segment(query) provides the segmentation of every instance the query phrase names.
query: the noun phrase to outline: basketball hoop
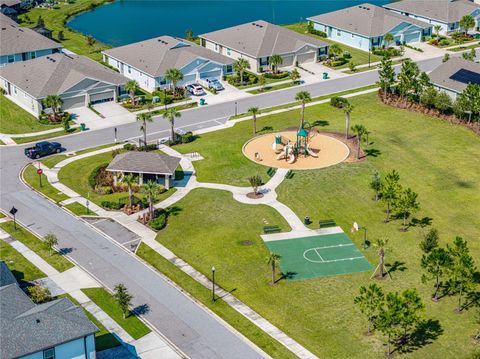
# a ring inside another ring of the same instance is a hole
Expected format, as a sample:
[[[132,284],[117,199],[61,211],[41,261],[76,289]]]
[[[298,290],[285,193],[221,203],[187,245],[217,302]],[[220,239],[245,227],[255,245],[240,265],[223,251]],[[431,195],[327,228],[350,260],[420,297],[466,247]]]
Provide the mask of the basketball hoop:
[[[352,232],[358,232],[359,228],[358,223],[356,222],[353,223]]]

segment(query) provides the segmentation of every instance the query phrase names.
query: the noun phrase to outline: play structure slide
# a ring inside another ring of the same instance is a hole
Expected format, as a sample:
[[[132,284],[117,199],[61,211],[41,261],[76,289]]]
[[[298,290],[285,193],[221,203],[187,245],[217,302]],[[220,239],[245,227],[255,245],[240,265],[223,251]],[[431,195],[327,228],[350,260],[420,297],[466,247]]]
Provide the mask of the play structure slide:
[[[295,162],[296,158],[293,152],[291,154],[290,152],[289,159],[286,161],[290,164],[293,164]]]
[[[309,147],[309,145],[307,145],[306,149],[309,155],[315,158],[318,158],[318,154],[312,151]]]

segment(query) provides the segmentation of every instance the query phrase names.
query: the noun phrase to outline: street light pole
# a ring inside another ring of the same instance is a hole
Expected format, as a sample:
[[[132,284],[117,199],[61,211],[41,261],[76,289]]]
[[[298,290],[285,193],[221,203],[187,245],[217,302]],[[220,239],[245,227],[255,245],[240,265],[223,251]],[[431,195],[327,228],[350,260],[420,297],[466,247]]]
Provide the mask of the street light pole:
[[[114,130],[114,142],[117,143],[117,127],[115,127]]]
[[[235,101],[235,116],[237,116],[237,101]]]
[[[167,110],[167,90],[165,86],[164,89],[164,109]]]
[[[212,266],[212,301],[215,302],[215,268],[216,267]]]

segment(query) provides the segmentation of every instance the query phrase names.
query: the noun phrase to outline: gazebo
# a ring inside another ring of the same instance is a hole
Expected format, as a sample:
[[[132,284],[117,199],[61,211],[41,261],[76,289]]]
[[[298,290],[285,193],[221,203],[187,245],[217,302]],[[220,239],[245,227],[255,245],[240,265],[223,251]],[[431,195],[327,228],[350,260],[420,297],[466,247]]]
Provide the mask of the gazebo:
[[[180,158],[171,156],[148,152],[130,151],[116,156],[106,169],[106,171],[113,172],[114,180],[114,184],[117,185],[118,175],[128,173],[137,174],[139,178],[139,184],[142,185],[144,181],[153,180],[159,183],[164,179],[164,185],[166,189],[170,188],[171,182],[174,177],[176,168],[177,168],[180,162]]]

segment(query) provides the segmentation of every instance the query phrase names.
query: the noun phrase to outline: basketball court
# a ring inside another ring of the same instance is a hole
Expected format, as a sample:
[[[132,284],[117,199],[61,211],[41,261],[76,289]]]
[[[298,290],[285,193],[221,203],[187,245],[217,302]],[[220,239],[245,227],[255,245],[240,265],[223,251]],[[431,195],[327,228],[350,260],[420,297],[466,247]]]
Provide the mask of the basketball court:
[[[280,266],[283,273],[288,279],[297,280],[361,272],[372,271],[372,267],[363,254],[355,245],[343,231],[340,227],[335,227],[327,231],[314,231],[306,233],[299,237],[292,237],[293,233],[285,233],[262,236],[269,250],[280,255]]]

